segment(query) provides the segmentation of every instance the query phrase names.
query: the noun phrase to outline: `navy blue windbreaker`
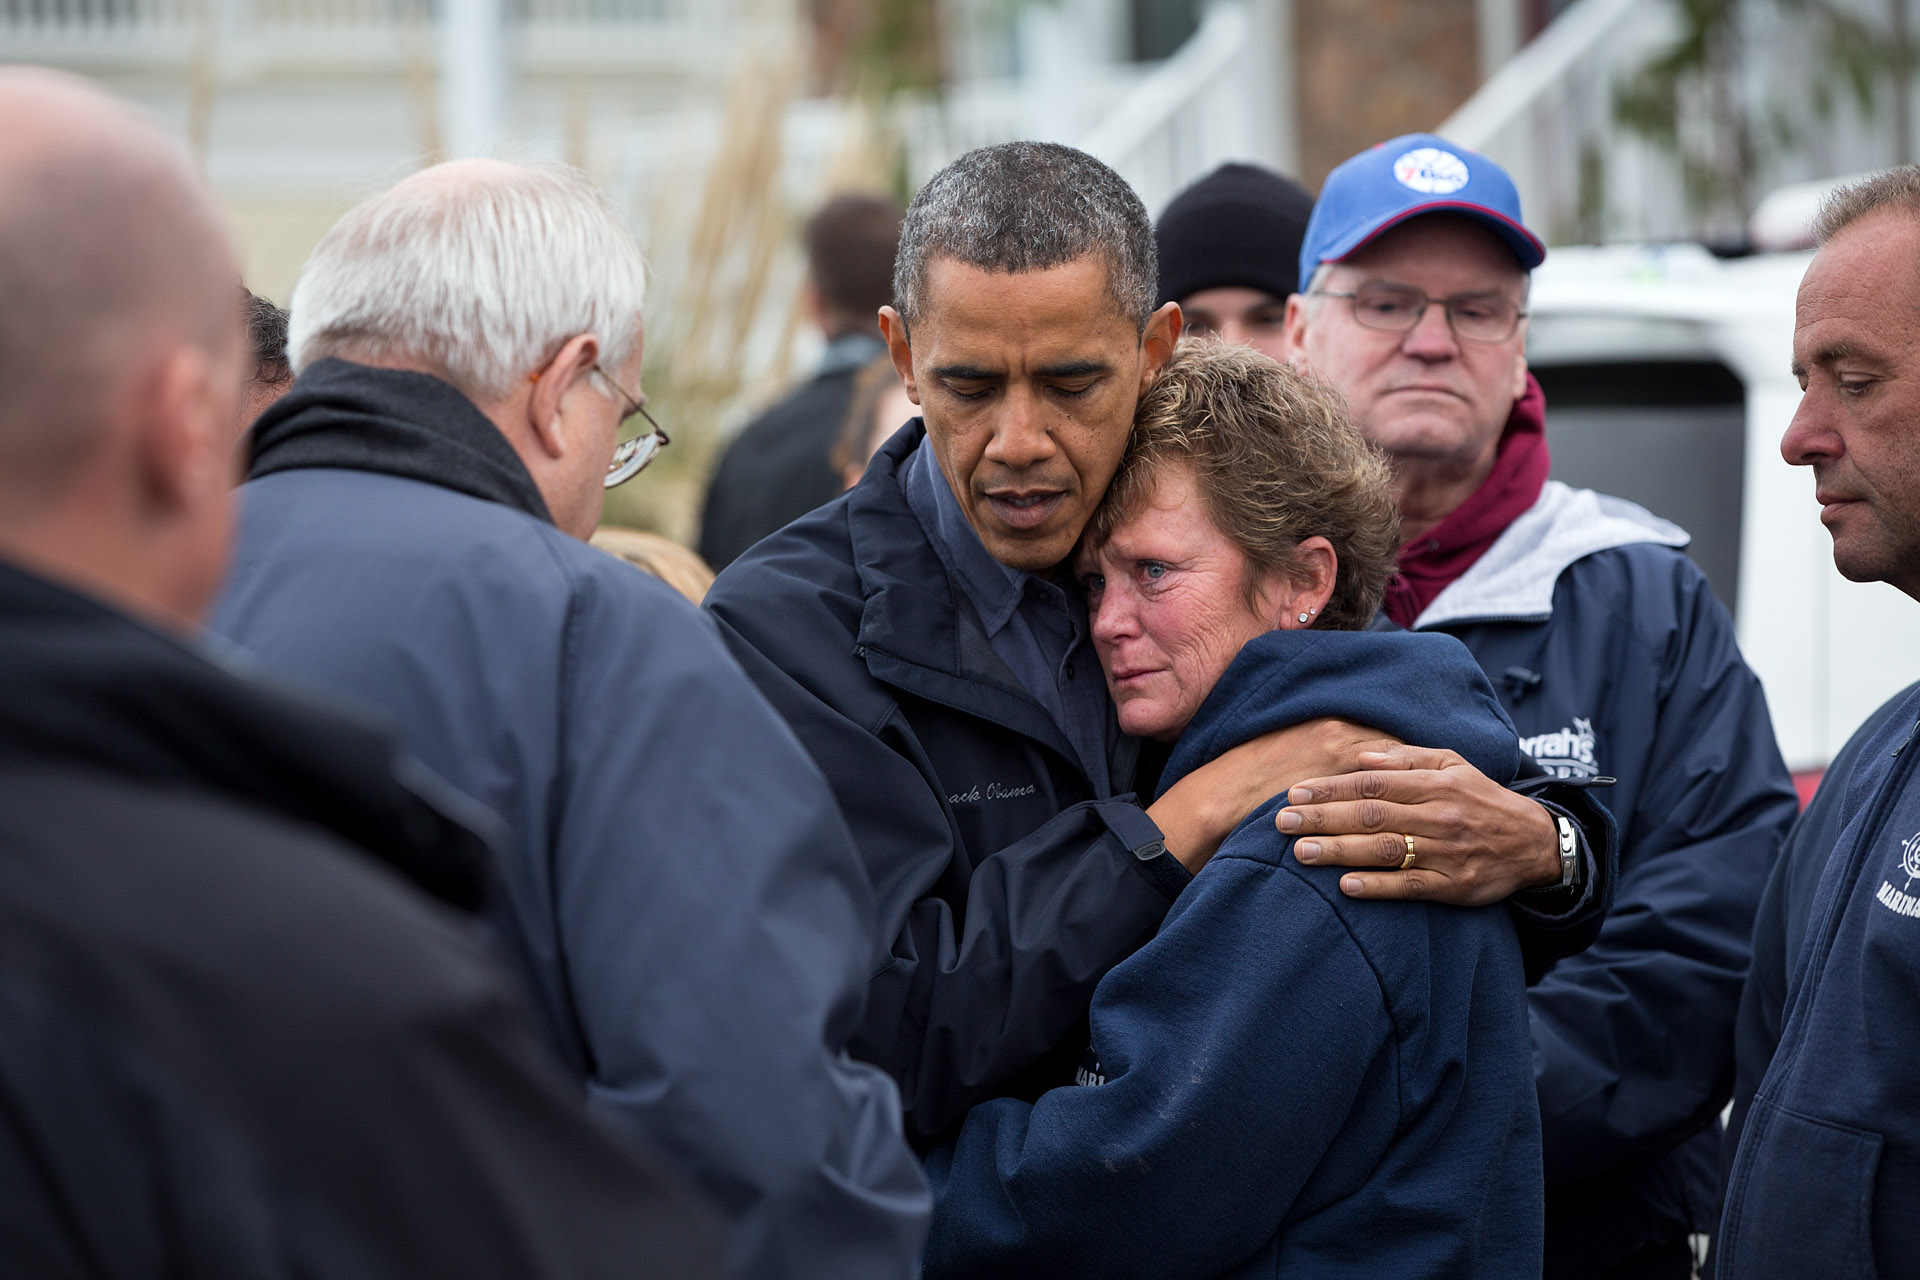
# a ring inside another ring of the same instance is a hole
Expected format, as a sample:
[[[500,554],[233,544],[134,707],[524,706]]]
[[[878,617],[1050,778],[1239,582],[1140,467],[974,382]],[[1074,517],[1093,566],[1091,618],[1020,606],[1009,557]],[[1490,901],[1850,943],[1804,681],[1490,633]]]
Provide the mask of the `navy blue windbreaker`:
[[[1787,995],[1825,866],[1851,813],[1844,802],[1852,776],[1867,744],[1920,689],[1918,682],[1888,700],[1868,718],[1830,762],[1810,803],[1794,822],[1770,876],[1756,916],[1752,960],[1737,1016],[1735,1050],[1735,1085],[1720,1154],[1723,1179],[1728,1178],[1751,1103],[1779,1042]]]
[[[1140,745],[1109,725],[1111,796],[1097,795],[1063,734],[999,656],[905,500],[895,474],[925,434],[917,419],[884,445],[855,489],[755,546],[719,576],[705,602],[747,674],[781,713],[828,777],[874,883],[880,921],[864,1024],[851,1049],[890,1072],[901,1086],[910,1136],[927,1139],[955,1125],[973,1103],[1008,1092],[1034,1092],[1078,1054],[1065,1040],[1083,1024],[1094,987],[1109,968],[1151,936],[1190,876],[1159,842],[1161,833],[1130,794]],[[1546,961],[1585,946],[1598,927],[1604,892],[1573,913],[1521,920],[1522,944]]]
[[[1845,825],[1826,862],[1789,990],[1778,1047],[1750,1105],[1730,1175],[1716,1251],[1721,1280],[1827,1276],[1898,1278],[1920,1275],[1920,1084],[1916,1084],[1916,1028],[1920,1026],[1920,748],[1920,692],[1912,692],[1862,746],[1844,791]]]
[[[291,467],[246,483],[233,572],[212,625],[269,667],[369,701],[387,713],[403,743],[434,770],[497,813],[510,831],[496,916],[558,1055],[584,1082],[589,1110],[669,1152],[728,1212],[739,1273],[753,1277],[909,1277],[925,1226],[926,1184],[900,1130],[896,1089],[884,1075],[841,1051],[858,1022],[871,950],[872,900],[845,827],[817,770],[728,656],[707,619],[663,583],[511,506],[431,482],[339,465]],[[415,451],[449,453],[435,469],[466,479],[518,463],[487,421],[438,380],[320,361],[258,428],[378,466],[405,467],[390,438],[411,427]],[[328,414],[344,423],[340,431],[297,429]],[[463,453],[447,435],[464,423],[475,446]],[[349,426],[381,447],[333,439]]]
[[[1302,867],[1273,823],[1279,795],[1244,822],[1184,890],[1157,934],[1097,985],[1083,1065],[1032,1103],[1008,1097],[981,1104],[927,1162],[937,1198],[926,1258],[928,1280],[969,1277],[1359,1277],[1538,1277],[1544,1195],[1521,958],[1509,912],[1352,900],[1338,891],[1339,869]],[[1243,649],[1189,724],[1163,774],[1163,785],[1257,734],[1321,715],[1343,715],[1416,743],[1445,743],[1490,777],[1510,780],[1520,762],[1510,724],[1482,674],[1459,644],[1444,636],[1295,631],[1261,635]]]
[[[1759,684],[1738,650],[1731,621],[1698,568],[1676,548],[1686,534],[1629,503],[1550,482],[1535,508],[1515,522],[1471,570],[1434,600],[1415,625],[1463,639],[1495,685],[1529,755],[1552,773],[1618,779],[1595,795],[1612,810],[1620,828],[1620,884],[1597,943],[1557,965],[1530,990],[1548,1194],[1547,1274],[1578,1275],[1605,1269],[1634,1249],[1710,1229],[1717,1192],[1715,1121],[1731,1092],[1733,1023],[1748,962],[1754,914],[1779,841],[1798,808]]]

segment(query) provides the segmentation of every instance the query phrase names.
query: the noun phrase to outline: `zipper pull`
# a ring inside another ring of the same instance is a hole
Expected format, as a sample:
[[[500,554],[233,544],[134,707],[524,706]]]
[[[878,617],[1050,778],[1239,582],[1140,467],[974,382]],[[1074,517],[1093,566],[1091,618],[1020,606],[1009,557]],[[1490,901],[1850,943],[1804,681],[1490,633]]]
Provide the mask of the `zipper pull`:
[[[1520,666],[1509,666],[1505,671],[1502,678],[1512,696],[1517,699],[1542,682],[1542,675]]]

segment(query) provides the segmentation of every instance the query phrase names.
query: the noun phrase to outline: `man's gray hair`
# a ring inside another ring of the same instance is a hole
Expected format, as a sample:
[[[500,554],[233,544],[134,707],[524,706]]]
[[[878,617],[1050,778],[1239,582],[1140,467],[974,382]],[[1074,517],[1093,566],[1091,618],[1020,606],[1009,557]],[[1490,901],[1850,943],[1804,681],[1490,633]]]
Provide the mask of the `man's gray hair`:
[[[593,332],[601,342],[603,363],[615,368],[631,357],[638,340],[646,270],[638,246],[607,198],[581,172],[562,166],[470,161],[426,171],[350,209],[325,235],[304,268],[292,295],[288,347],[295,372],[326,356],[356,359],[398,358],[425,363],[481,404],[498,400],[575,335]]]
[[[1870,214],[1883,209],[1892,209],[1920,220],[1920,165],[1908,165],[1887,170],[1835,189],[1824,199],[1812,225],[1815,244],[1823,246],[1847,226]]]
[[[1136,193],[1113,169],[1084,152],[1060,144],[1022,141],[981,148],[965,154],[935,174],[915,197],[905,216],[893,277],[894,305],[910,329],[924,313],[929,263],[944,257],[986,271],[1017,273],[1045,270],[1097,253],[1107,265],[1109,293],[1120,312],[1143,331],[1154,310],[1157,290],[1157,252],[1150,219]]]

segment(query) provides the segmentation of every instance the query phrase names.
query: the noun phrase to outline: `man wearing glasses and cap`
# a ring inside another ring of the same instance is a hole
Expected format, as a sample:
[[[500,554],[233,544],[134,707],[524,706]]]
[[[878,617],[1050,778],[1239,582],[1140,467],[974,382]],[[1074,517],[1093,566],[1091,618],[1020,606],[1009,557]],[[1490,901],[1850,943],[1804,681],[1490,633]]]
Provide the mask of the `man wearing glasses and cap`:
[[[1405,135],[1348,160],[1329,176],[1307,227],[1281,354],[1340,386],[1362,431],[1392,457],[1404,545],[1384,610],[1400,626],[1458,636],[1492,679],[1532,758],[1569,780],[1616,780],[1597,794],[1618,820],[1621,844],[1617,899],[1595,945],[1556,964],[1529,992],[1548,1184],[1546,1276],[1689,1276],[1689,1234],[1713,1229],[1717,1114],[1729,1098],[1732,1031],[1757,903],[1778,841],[1797,808],[1758,681],[1740,656],[1730,619],[1682,548],[1688,534],[1631,503],[1549,480],[1543,395],[1524,358],[1529,274],[1546,252],[1522,221],[1514,184],[1494,162],[1431,135]],[[1344,799],[1355,781],[1335,779],[1307,786]],[[1297,831],[1316,831],[1316,811],[1305,807]]]
[[[289,347],[298,382],[253,428],[234,573],[213,625],[268,665],[377,705],[423,762],[490,807],[506,825],[493,918],[533,995],[551,1045],[584,1083],[590,1109],[688,1168],[730,1220],[736,1272],[747,1277],[907,1277],[914,1274],[928,1204],[923,1175],[902,1138],[898,1093],[883,1073],[842,1053],[864,999],[875,907],[844,822],[819,771],[724,650],[711,625],[668,587],[587,546],[607,488],[631,477],[667,442],[639,398],[643,269],[638,249],[604,198],[573,170],[469,160],[427,170],[349,212],[318,245],[293,292]]]

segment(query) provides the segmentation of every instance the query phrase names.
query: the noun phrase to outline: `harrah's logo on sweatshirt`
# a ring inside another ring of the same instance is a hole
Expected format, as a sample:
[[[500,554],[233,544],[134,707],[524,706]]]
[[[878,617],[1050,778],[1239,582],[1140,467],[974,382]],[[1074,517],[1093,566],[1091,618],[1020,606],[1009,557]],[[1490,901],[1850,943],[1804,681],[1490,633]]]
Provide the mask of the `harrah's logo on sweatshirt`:
[[[1520,739],[1520,748],[1549,775],[1554,777],[1588,779],[1600,773],[1596,755],[1596,737],[1590,718],[1574,717],[1570,728]]]

